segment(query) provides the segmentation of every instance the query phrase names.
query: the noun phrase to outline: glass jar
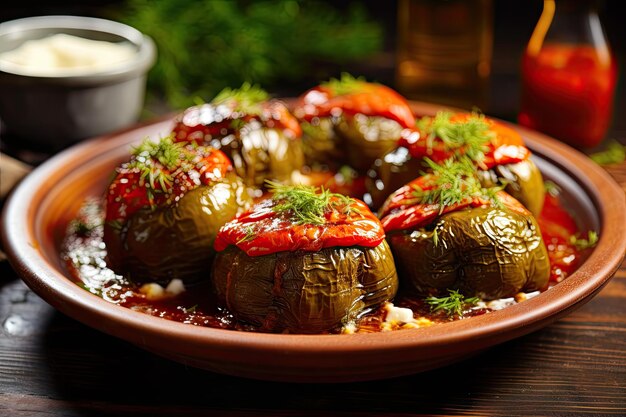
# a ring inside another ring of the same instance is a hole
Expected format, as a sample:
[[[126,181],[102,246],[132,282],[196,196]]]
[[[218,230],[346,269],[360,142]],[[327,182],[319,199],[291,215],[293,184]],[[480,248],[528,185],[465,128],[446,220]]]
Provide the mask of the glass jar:
[[[522,86],[520,111],[518,115],[518,123],[550,135],[580,149],[589,149],[601,143],[605,136],[612,120],[614,95],[617,79],[617,63],[606,36],[598,11],[599,3],[594,0],[544,0],[543,11],[528,43],[522,59],[521,76]]]
[[[488,84],[490,75],[493,44],[493,0],[399,0],[398,5],[398,39],[396,59],[396,86],[401,93],[409,98],[468,109],[475,107],[485,111],[488,104]]]

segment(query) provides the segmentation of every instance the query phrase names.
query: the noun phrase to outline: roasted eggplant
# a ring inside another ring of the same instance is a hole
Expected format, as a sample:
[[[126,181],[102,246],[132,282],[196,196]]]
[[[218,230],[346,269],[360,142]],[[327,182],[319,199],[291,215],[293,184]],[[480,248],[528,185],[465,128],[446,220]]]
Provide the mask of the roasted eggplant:
[[[250,199],[241,181],[232,170],[232,165],[224,153],[213,148],[191,144],[174,143],[169,136],[156,143],[146,140],[135,149],[130,160],[117,168],[116,175],[108,187],[106,197],[104,237],[108,255],[107,263],[115,272],[138,282],[147,281],[166,283],[173,279],[180,279],[187,283],[207,278],[214,255],[213,244],[220,227],[250,205]]]
[[[391,193],[429,169],[423,158],[441,162],[451,157],[468,156],[475,162],[479,178],[484,187],[504,186],[506,191],[521,202],[533,215],[538,215],[541,211],[545,195],[541,173],[530,157],[531,153],[525,146],[519,133],[499,122],[476,113],[454,113],[441,111],[434,117],[424,117],[419,119],[416,128],[403,130],[397,146],[374,162],[367,175],[366,182],[367,195],[366,200],[374,209],[378,209]]]
[[[362,201],[306,186],[285,186],[273,184],[272,197],[264,200],[222,227],[215,242],[217,253],[212,272],[212,280],[217,298],[235,317],[265,332],[316,333],[330,332],[374,309],[395,296],[398,286],[398,281],[394,261],[379,221]]]
[[[307,165],[315,167],[321,165],[336,169],[343,165],[347,165],[364,174],[376,158],[395,147],[403,128],[413,127],[415,120],[407,100],[389,87],[343,74],[340,80],[334,79],[310,89],[300,96],[294,107],[294,115],[302,122],[304,133],[303,140],[305,147]]]
[[[390,195],[379,212],[402,281],[401,285],[409,292],[422,296],[445,296],[450,289],[468,296],[476,296],[487,300],[514,296],[517,292],[546,289],[550,274],[550,265],[547,251],[536,220],[532,214],[514,198],[498,188],[483,188],[475,176],[473,162],[467,159],[459,161],[450,159],[439,165],[431,161],[431,173],[417,178]]]
[[[300,125],[281,100],[273,99],[261,88],[245,83],[240,89],[225,89],[209,103],[188,108],[176,117],[173,133],[176,141],[184,142],[188,141],[208,145],[221,150],[230,158],[237,173],[251,190],[255,197],[262,195],[265,179],[289,184],[302,168],[304,163],[304,157],[301,138],[302,132]]]

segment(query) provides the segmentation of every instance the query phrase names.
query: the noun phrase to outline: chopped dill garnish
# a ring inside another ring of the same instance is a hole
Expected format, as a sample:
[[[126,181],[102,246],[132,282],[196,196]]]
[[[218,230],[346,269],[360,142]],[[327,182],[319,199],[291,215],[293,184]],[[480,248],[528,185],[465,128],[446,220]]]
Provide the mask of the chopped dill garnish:
[[[252,226],[248,225],[250,226],[246,226],[245,232],[246,231],[245,235],[236,242],[237,245],[241,243],[252,241],[256,236]]]
[[[112,229],[117,231],[121,231],[124,225],[124,223],[119,220],[110,220],[112,221],[108,221],[107,223]]]
[[[433,117],[426,116],[419,119],[416,123],[417,128],[426,136],[428,147],[432,148],[435,138],[439,138],[449,150],[454,151],[457,156],[466,155],[472,160],[476,162],[481,162],[484,158],[484,153],[488,150],[487,145],[492,137],[489,128],[489,124],[485,119],[484,115],[474,112],[471,115],[467,120],[459,121],[455,121],[451,120],[454,114],[447,111],[440,111]]]
[[[246,122],[242,119],[238,119],[240,118],[231,120],[230,124],[230,128],[236,131],[238,131],[242,129],[246,124]]]
[[[241,87],[237,89],[225,88],[212,99],[211,103],[216,106],[221,104],[234,106],[233,110],[241,113],[259,115],[262,111],[261,104],[270,98],[269,94],[263,89],[257,85],[244,82]]]
[[[289,212],[296,224],[304,224],[323,225],[326,221],[325,214],[333,209],[337,205],[332,202],[333,197],[339,199],[341,204],[345,205],[344,214],[348,215],[357,209],[349,209],[355,200],[344,195],[331,192],[327,189],[304,185],[285,185],[270,181],[266,181],[269,191],[273,194],[272,199],[279,204],[273,206],[273,210],[278,213]]]
[[[102,288],[96,288],[89,286],[86,282],[82,281],[78,282],[77,281],[78,286],[84,290],[96,295],[101,296],[102,294]]]
[[[557,184],[553,182],[548,180],[549,181],[544,181],[544,187],[546,192],[550,195],[554,197],[555,197],[559,196],[561,192],[561,188]]]
[[[616,140],[612,140],[608,145],[606,150],[599,152],[591,154],[590,157],[593,161],[602,166],[617,164],[626,161],[626,146],[623,145]]]
[[[435,227],[432,232],[432,237],[433,243],[435,247],[438,246],[439,240],[438,230],[437,227]]]
[[[85,236],[89,234],[94,228],[99,225],[90,224],[85,221],[81,219],[75,219],[70,222],[69,227],[72,233]]]
[[[172,135],[161,138],[158,144],[146,138],[137,146],[133,148],[133,154],[138,162],[141,163],[150,158],[156,160],[166,168],[170,170],[174,169],[179,165],[183,148],[186,143],[177,143],[173,141]]]
[[[343,165],[338,169],[337,174],[339,176],[340,180],[343,184],[350,185],[354,182],[354,180],[358,175],[358,173],[351,167],[347,165]]]
[[[147,193],[151,202],[154,198],[155,193],[161,193],[166,191],[172,186],[175,173],[178,170],[186,170],[192,167],[196,155],[186,150],[184,146],[195,146],[192,144],[174,142],[172,135],[164,137],[158,142],[153,142],[147,138],[143,140],[141,144],[133,148],[133,160],[126,166],[131,169],[138,169],[140,172],[140,184],[147,186]]]
[[[183,307],[182,310],[183,308],[184,313],[195,313],[197,309],[198,305],[199,304],[196,304],[192,306],[187,308]]]
[[[457,315],[457,316],[461,316],[465,306],[478,304],[477,303],[481,300],[477,297],[465,298],[465,296],[456,290],[452,290],[448,289],[449,296],[445,297],[436,297],[432,296],[425,299],[425,302],[430,305],[431,312],[436,312],[442,310],[450,317]]]
[[[587,239],[580,238],[576,235],[570,236],[569,243],[575,246],[579,250],[583,250],[588,249],[593,247],[597,244],[598,240],[598,236],[597,232],[593,231],[589,231]]]
[[[321,86],[332,90],[335,95],[344,95],[349,94],[360,91],[365,83],[367,83],[364,77],[360,77],[356,78],[349,73],[343,72],[340,79],[332,78],[328,81],[320,84]]]
[[[475,167],[470,159],[466,157],[448,159],[442,163],[438,164],[426,157],[425,161],[433,172],[430,175],[431,181],[428,185],[433,187],[425,190],[417,186],[413,186],[414,190],[413,195],[422,204],[437,204],[441,205],[440,212],[446,207],[452,206],[463,202],[470,198],[480,197],[491,201],[495,207],[502,208],[501,202],[496,193],[505,188],[502,186],[487,188],[482,187],[476,175]]]

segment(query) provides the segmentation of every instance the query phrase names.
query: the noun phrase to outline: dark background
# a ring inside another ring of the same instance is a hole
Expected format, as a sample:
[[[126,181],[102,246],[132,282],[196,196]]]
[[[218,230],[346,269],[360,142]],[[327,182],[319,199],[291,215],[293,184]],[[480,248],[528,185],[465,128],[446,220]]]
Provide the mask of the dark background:
[[[519,104],[520,88],[519,69],[522,53],[542,10],[543,0],[493,0],[494,12],[494,38],[492,68],[488,106],[484,110],[486,114],[515,122]],[[602,19],[607,35],[617,57],[620,71],[612,126],[606,138],[624,141],[626,136],[626,117],[622,117],[626,109],[626,16],[620,9],[624,8],[619,0],[605,0],[599,2]],[[371,17],[381,23],[384,29],[384,50],[375,58],[359,64],[359,73],[369,78],[394,86],[394,75],[396,35],[397,1],[372,1],[363,3],[368,10]],[[24,0],[19,2],[6,2],[0,9],[0,22],[28,16],[54,14],[70,14],[100,17],[108,17],[111,11],[124,5],[122,1],[100,0],[87,2],[45,1]],[[284,86],[284,90],[276,93],[298,95],[304,86],[291,83]],[[346,0],[338,0],[329,2],[339,9],[347,7],[351,2]]]

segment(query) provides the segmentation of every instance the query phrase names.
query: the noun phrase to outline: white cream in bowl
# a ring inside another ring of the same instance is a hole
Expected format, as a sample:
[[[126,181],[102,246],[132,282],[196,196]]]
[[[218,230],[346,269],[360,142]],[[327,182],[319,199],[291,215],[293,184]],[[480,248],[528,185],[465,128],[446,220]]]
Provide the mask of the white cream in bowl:
[[[67,34],[59,33],[40,39],[27,41],[15,49],[0,53],[0,64],[19,67],[21,73],[36,76],[44,76],[81,75],[94,73],[113,68],[119,64],[132,59],[137,53],[136,48],[129,42],[118,43],[88,39]]]

